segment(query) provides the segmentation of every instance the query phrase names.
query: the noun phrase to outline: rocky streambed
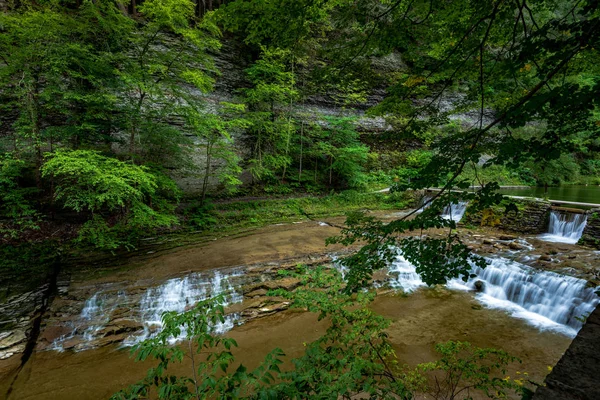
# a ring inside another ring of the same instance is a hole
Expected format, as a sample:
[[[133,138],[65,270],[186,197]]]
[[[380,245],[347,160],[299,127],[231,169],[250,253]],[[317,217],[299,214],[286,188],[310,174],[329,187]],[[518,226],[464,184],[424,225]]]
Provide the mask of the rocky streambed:
[[[290,310],[286,299],[267,296],[268,289],[281,288],[292,291],[300,283],[292,278],[281,278],[276,271],[295,267],[299,263],[317,265],[330,263],[333,257],[351,250],[338,247],[324,248],[324,239],[338,233],[338,228],[316,221],[262,228],[249,235],[218,240],[209,244],[150,256],[121,267],[96,269],[93,265],[63,272],[59,277],[57,294],[43,316],[32,359],[25,366],[26,373],[15,375],[26,340],[24,329],[14,329],[3,335],[2,389],[11,388],[14,398],[100,398],[140,377],[142,366],[129,367],[126,347],[147,337],[160,328],[160,312],[170,310],[184,311],[199,300],[218,294],[224,294],[229,319],[216,329],[241,338],[253,349],[245,347],[242,353],[243,363],[253,363],[278,343],[288,343],[294,350],[289,353],[300,355],[299,343],[314,339],[323,328],[307,315]],[[462,230],[463,239],[477,253],[502,262],[501,268],[513,262],[526,283],[535,275],[551,281],[563,273],[573,277],[565,287],[576,288],[577,293],[564,295],[581,297],[566,313],[570,315],[563,321],[553,321],[541,310],[522,309],[547,319],[532,323],[530,314],[522,314],[520,309],[509,309],[486,302],[476,280],[459,287],[424,288],[409,266],[397,262],[389,272],[378,274],[375,278],[383,293],[373,307],[394,320],[391,336],[398,351],[407,361],[421,362],[432,359],[433,344],[445,340],[469,340],[476,344],[502,348],[524,358],[540,380],[566,348],[578,326],[578,306],[596,301],[588,295],[597,282],[600,253],[577,245],[544,242],[535,236],[523,237],[508,235],[496,230]],[[81,392],[65,392],[57,389],[68,378],[57,372],[41,372],[50,368],[74,368],[79,365],[80,373],[105,382],[91,385],[97,389]],[[514,303],[517,293],[488,277],[488,289],[504,290],[505,301]],[[127,378],[111,379],[110,364],[128,369]],[[42,380],[54,382],[41,393],[36,385]],[[382,219],[395,218],[396,214],[381,214]],[[91,354],[100,355],[92,364]],[[265,336],[263,342],[256,338],[255,334]],[[335,219],[333,225],[342,224],[342,219]],[[293,336],[285,339],[284,331]],[[541,277],[540,270],[550,275]]]

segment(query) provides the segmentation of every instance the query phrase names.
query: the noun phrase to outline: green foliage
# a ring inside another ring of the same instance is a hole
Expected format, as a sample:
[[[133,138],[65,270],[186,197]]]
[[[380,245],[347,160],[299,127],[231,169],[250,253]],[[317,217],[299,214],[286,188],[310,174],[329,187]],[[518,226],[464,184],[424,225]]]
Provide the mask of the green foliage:
[[[209,203],[204,206],[193,206],[188,212],[190,216],[189,219],[194,229],[210,230],[216,232],[222,232],[234,229],[262,226],[269,224],[285,222],[295,222],[301,220],[340,216],[353,211],[369,209],[375,210],[394,209],[402,209],[411,201],[402,194],[368,193],[362,193],[355,191],[344,191],[344,192],[321,197],[306,197],[298,198],[258,200],[237,202]]]
[[[0,216],[9,220],[0,224],[0,234],[6,237],[17,238],[20,232],[26,229],[38,229],[37,220],[39,216],[32,203],[33,197],[37,193],[37,189],[32,187],[26,187],[19,182],[25,174],[26,170],[26,165],[24,161],[15,158],[10,154],[5,154],[3,158],[0,158]]]
[[[202,230],[208,230],[212,228],[218,221],[217,217],[214,213],[215,208],[213,204],[209,202],[204,202],[200,205],[191,207],[185,212],[188,216],[188,222],[195,228]]]
[[[295,369],[280,376],[283,382],[277,386],[280,398],[349,398],[359,393],[374,398],[412,398],[411,394],[403,377],[397,375],[393,349],[384,330],[389,326],[390,321],[370,311],[366,306],[375,298],[374,291],[364,291],[352,296],[342,294],[342,290],[345,285],[338,272],[320,268],[313,271],[301,271],[292,275],[302,279],[302,286],[292,294],[280,289],[275,294],[293,299],[292,306],[317,313],[320,319],[326,318],[331,322],[325,334],[315,341],[307,345],[305,355],[292,361]]]
[[[119,246],[119,242],[115,234],[119,229],[136,233],[172,225],[177,221],[163,195],[168,192],[169,197],[177,197],[176,186],[165,177],[157,178],[157,174],[149,173],[148,168],[138,166],[101,155],[97,152],[84,150],[54,152],[48,155],[46,163],[42,166],[42,177],[53,177],[55,184],[54,199],[65,207],[80,212],[89,212],[94,217],[85,224],[80,233],[80,240],[93,244],[101,248],[113,249]],[[104,213],[117,218],[116,228],[110,227],[105,219],[100,216]]]
[[[37,209],[44,209],[44,198],[54,198],[64,207],[83,213],[93,213],[94,217],[81,230],[82,234],[102,247],[113,248],[119,245],[116,236],[135,236],[147,229],[171,225],[174,221],[171,204],[178,191],[172,182],[157,171],[165,168],[183,168],[189,160],[190,140],[183,134],[185,130],[172,124],[174,116],[185,114],[186,105],[193,104],[200,109],[198,90],[206,92],[212,87],[214,71],[208,52],[219,49],[219,31],[209,18],[196,20],[193,2],[186,0],[150,0],[133,9],[139,18],[133,19],[121,10],[121,4],[107,1],[70,3],[21,1],[17,7],[11,3],[0,15],[0,90],[2,108],[10,117],[3,149],[10,150],[15,167],[19,162],[28,173],[31,168],[37,191]],[[16,235],[24,228],[35,228],[32,217],[37,211],[27,203],[34,193],[26,179],[12,179],[3,159],[3,215],[11,214],[20,226],[11,225],[9,234]],[[141,169],[108,158],[102,160],[90,153],[77,153],[81,147],[106,152],[121,145],[125,134],[128,140],[127,147],[131,160],[148,166]],[[59,150],[49,161],[42,174],[43,152],[55,152],[58,146]],[[92,170],[98,163],[104,169],[95,174]],[[228,175],[224,180],[233,186],[234,182]],[[69,187],[73,180],[83,184]],[[73,149],[74,157],[65,157]],[[60,184],[53,188],[55,177]]]
[[[329,163],[329,185],[332,185],[334,173],[338,182],[345,183],[350,187],[361,187],[364,181],[363,169],[367,159],[368,149],[369,148],[360,143],[358,134],[353,125],[353,120],[349,118],[325,118],[326,127],[325,130],[325,138],[317,144],[320,151],[321,155],[328,159]]]
[[[195,91],[206,92],[210,91],[214,82],[212,58],[207,55],[207,51],[216,51],[221,46],[218,40],[219,32],[208,17],[197,23],[194,19],[194,4],[189,0],[152,0],[143,2],[138,8],[145,22],[139,25],[137,30],[128,37],[127,47],[132,56],[123,58],[117,72],[122,89],[119,93],[123,104],[123,124],[128,133],[128,150],[133,160],[142,156],[141,161],[153,161],[146,154],[159,155],[160,164],[177,165],[182,163],[181,146],[161,146],[165,143],[182,143],[182,132],[169,124],[169,116],[181,113],[186,114],[186,108],[183,104],[200,104],[202,100]],[[161,131],[157,138],[164,139],[156,142],[157,130]]]
[[[238,346],[234,339],[222,338],[214,334],[214,326],[225,321],[224,311],[220,303],[223,299],[217,298],[211,300],[200,302],[191,310],[183,313],[165,312],[162,316],[163,329],[153,338],[136,345],[131,352],[136,354],[135,361],[156,360],[158,364],[149,370],[145,379],[112,396],[112,400],[120,400],[146,398],[150,396],[168,400],[188,399],[227,398],[231,399],[242,398],[261,390],[263,386],[273,383],[274,375],[280,372],[279,365],[283,362],[279,359],[284,355],[280,349],[272,350],[261,365],[253,371],[249,371],[242,365],[231,371],[234,358],[231,349]],[[168,374],[170,364],[183,362],[184,357],[191,359],[191,377],[172,375]],[[185,346],[173,346],[175,340],[184,340]]]
[[[224,186],[226,193],[231,194],[235,193],[238,187],[242,182],[238,179],[243,169],[239,166],[240,160],[233,147],[232,131],[238,130],[248,126],[248,121],[241,116],[245,110],[244,104],[222,103],[218,114],[208,113],[203,113],[199,110],[189,107],[186,111],[186,117],[190,126],[194,133],[202,142],[198,147],[204,147],[205,163],[203,170],[203,180],[201,196],[201,202],[205,199],[210,178],[216,176],[218,182]],[[223,164],[216,174],[212,169],[213,160],[218,160]]]
[[[435,384],[427,390],[434,399],[453,399],[458,398],[471,399],[471,391],[482,391],[488,398],[497,399],[507,398],[507,391],[521,391],[521,386],[507,378],[502,378],[506,373],[506,367],[510,362],[521,361],[502,350],[487,348],[473,348],[470,343],[450,341],[435,346],[437,352],[441,355],[441,359],[430,363],[420,364],[417,369],[424,372],[441,371],[443,377],[435,380]]]
[[[301,280],[302,285],[293,293],[279,288],[269,294],[289,298],[293,306],[318,314],[318,318],[327,320],[329,325],[324,335],[307,345],[304,355],[292,360],[292,369],[281,371],[284,354],[278,348],[269,353],[257,369],[250,371],[242,365],[232,369],[234,362],[232,350],[238,344],[233,340],[215,335],[213,327],[225,320],[224,312],[219,298],[198,303],[193,309],[182,313],[167,312],[162,315],[163,329],[155,338],[149,339],[134,347],[136,361],[156,360],[157,365],[149,369],[146,378],[113,396],[112,399],[136,399],[154,396],[163,399],[215,398],[288,399],[311,398],[325,399],[336,398],[350,399],[355,397],[410,399],[422,391],[429,391],[428,380],[437,384],[437,399],[450,399],[464,391],[468,396],[473,392],[483,393],[492,398],[503,398],[508,389],[516,389],[519,385],[496,375],[504,372],[507,364],[517,360],[501,350],[472,348],[468,343],[452,341],[437,345],[436,350],[442,355],[440,360],[420,365],[413,369],[399,365],[385,330],[391,322],[368,309],[375,296],[374,290],[366,290],[350,295],[344,293],[345,284],[338,271],[321,267],[311,270],[299,265],[295,271],[279,271],[282,276],[292,276]],[[191,365],[190,376],[170,375],[169,366],[182,362],[187,357]]]
[[[251,138],[252,157],[249,161],[250,171],[255,179],[275,180],[280,173],[283,181],[287,170],[291,163],[291,158],[289,154],[290,142],[295,130],[291,107],[298,94],[294,86],[294,73],[289,71],[286,63],[290,61],[290,53],[279,49],[262,48],[260,59],[245,72],[254,87],[243,90],[243,99],[249,108],[246,117],[249,124],[249,134]]]
[[[460,277],[466,281],[469,277],[473,264],[485,269],[486,264],[483,258],[472,253],[469,249],[453,231],[456,227],[456,222],[440,217],[444,206],[461,200],[470,201],[472,213],[482,210],[500,202],[503,197],[495,192],[499,186],[489,183],[477,192],[447,193],[440,192],[435,198],[428,201],[430,205],[412,219],[403,218],[386,224],[376,218],[359,213],[350,214],[346,221],[346,226],[339,235],[328,239],[328,243],[338,243],[349,245],[359,242],[366,243],[359,251],[340,260],[350,269],[347,275],[348,291],[356,291],[368,286],[374,271],[385,268],[394,260],[399,251],[413,264],[425,283],[429,285],[444,283],[449,279]],[[430,228],[447,228],[449,234],[445,237],[435,238],[422,233]],[[415,231],[422,234],[400,238],[395,235]],[[462,184],[468,187],[468,182]],[[414,210],[411,215],[417,214]]]

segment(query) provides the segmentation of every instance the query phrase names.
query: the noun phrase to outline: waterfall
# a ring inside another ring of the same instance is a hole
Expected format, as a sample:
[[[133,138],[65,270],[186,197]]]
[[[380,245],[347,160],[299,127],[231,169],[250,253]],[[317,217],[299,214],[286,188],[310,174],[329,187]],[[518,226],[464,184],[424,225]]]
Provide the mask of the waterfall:
[[[123,345],[133,345],[156,335],[162,327],[161,315],[167,311],[183,312],[189,309],[199,302],[222,294],[224,298],[224,306],[240,302],[244,299],[242,294],[235,291],[231,282],[232,278],[242,277],[241,271],[230,271],[226,274],[217,270],[206,273],[193,273],[181,278],[170,279],[161,285],[147,288],[142,295],[127,294],[123,291],[111,291],[107,288],[100,289],[87,299],[79,315],[75,321],[68,323],[70,332],[54,340],[50,347],[51,350],[63,351],[65,347],[72,348],[77,351],[91,348],[95,346],[95,342],[105,336],[105,329],[111,322],[114,313],[118,307],[123,307],[136,310],[132,318],[142,326],[143,330],[133,333],[123,341]],[[235,314],[225,315],[225,321],[213,327],[213,332],[220,334],[232,329],[239,316]],[[64,345],[70,340],[74,340],[77,344]],[[183,331],[181,336],[186,336]]]
[[[562,213],[555,211],[551,211],[548,231],[546,234],[540,235],[540,239],[547,241],[554,242],[570,243],[573,244],[578,242],[582,235],[587,221],[587,214],[566,213]]]
[[[162,327],[161,315],[165,312],[170,311],[183,312],[189,309],[199,302],[224,294],[224,306],[243,301],[243,295],[235,292],[228,279],[236,274],[225,277],[218,270],[208,279],[202,274],[191,274],[183,278],[171,279],[160,286],[148,289],[140,302],[140,309],[141,319],[144,327],[143,332],[129,336],[124,342],[125,345],[132,345],[152,337],[158,333]],[[218,324],[212,329],[216,333],[224,333],[233,327],[238,315],[227,315],[224,322]],[[183,331],[179,337],[186,336]]]
[[[461,220],[467,209],[468,202],[464,201],[460,201],[457,203],[452,203],[445,207],[442,213],[442,218],[453,221],[457,223]]]
[[[390,277],[389,284],[393,289],[401,289],[406,292],[412,292],[418,288],[426,285],[417,273],[414,265],[409,262],[399,253],[389,269],[389,273]]]
[[[427,203],[431,200],[431,196],[425,196],[420,200],[419,207],[416,212],[419,213],[423,212],[423,211],[431,205],[431,203]]]
[[[515,317],[524,319],[541,329],[550,329],[574,337],[582,325],[581,320],[591,313],[600,301],[600,297],[587,284],[584,280],[547,271],[536,270],[520,263],[503,258],[487,258],[489,265],[484,269],[474,267],[472,273],[478,275],[465,283],[459,279],[451,280],[446,286],[451,289],[466,290],[474,290],[476,281],[483,281],[483,289],[475,297],[488,307],[506,310]],[[425,285],[415,271],[415,267],[400,255],[390,268],[390,286],[410,291]]]

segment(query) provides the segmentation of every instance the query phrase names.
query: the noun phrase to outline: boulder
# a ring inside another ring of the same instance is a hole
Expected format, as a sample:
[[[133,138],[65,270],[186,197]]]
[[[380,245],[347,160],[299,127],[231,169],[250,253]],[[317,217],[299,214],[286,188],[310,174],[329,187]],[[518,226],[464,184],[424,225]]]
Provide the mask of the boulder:
[[[525,247],[516,242],[510,242],[508,246],[510,249],[515,250],[523,250],[524,248]]]
[[[516,237],[512,235],[501,235],[497,238],[499,238],[499,240],[511,240],[511,241],[516,239]]]
[[[477,280],[474,284],[476,290],[479,292],[483,291],[485,286],[483,281],[479,280]]]

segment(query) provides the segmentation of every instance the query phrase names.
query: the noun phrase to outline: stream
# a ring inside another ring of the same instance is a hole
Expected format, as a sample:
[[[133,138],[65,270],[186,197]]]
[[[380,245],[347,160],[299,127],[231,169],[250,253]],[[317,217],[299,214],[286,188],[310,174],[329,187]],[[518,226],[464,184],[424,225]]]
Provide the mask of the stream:
[[[324,239],[338,230],[326,223],[305,222],[264,228],[250,235],[220,240],[204,247],[191,248],[162,255],[149,262],[127,268],[73,276],[68,291],[54,301],[31,359],[15,380],[10,399],[102,399],[142,377],[150,364],[133,362],[128,355],[130,346],[154,335],[161,328],[160,316],[163,311],[184,311],[197,302],[219,294],[223,295],[229,312],[226,322],[214,327],[216,333],[225,333],[238,341],[237,358],[247,366],[253,367],[277,344],[290,357],[301,355],[304,342],[316,339],[326,327],[323,321],[317,322],[315,315],[289,310],[281,302],[277,307],[261,302],[261,288],[276,277],[276,271],[283,264],[302,257],[306,260],[315,260],[342,252],[342,247],[323,247]],[[433,344],[446,340],[466,340],[476,345],[501,348],[524,360],[523,365],[511,369],[527,371],[532,379],[542,381],[548,371],[547,366],[556,363],[580,328],[585,317],[598,304],[599,298],[585,280],[536,267],[542,249],[557,248],[557,259],[563,254],[578,254],[579,260],[593,265],[600,257],[597,252],[582,250],[572,244],[584,222],[574,216],[557,214],[551,221],[547,235],[554,235],[550,243],[545,236],[512,239],[489,238],[501,250],[485,256],[489,264],[485,270],[472,269],[476,276],[468,281],[452,280],[444,287],[427,288],[416,273],[414,267],[399,254],[387,273],[377,277],[376,283],[384,292],[371,307],[393,321],[388,333],[400,360],[410,365],[435,359]],[[444,211],[444,217],[459,221],[467,204],[457,204]],[[466,242],[481,243],[480,235],[469,233]],[[0,371],[9,369],[11,359],[0,361]],[[3,394],[11,377],[8,373],[0,384]],[[175,372],[188,373],[189,365],[175,366]]]

